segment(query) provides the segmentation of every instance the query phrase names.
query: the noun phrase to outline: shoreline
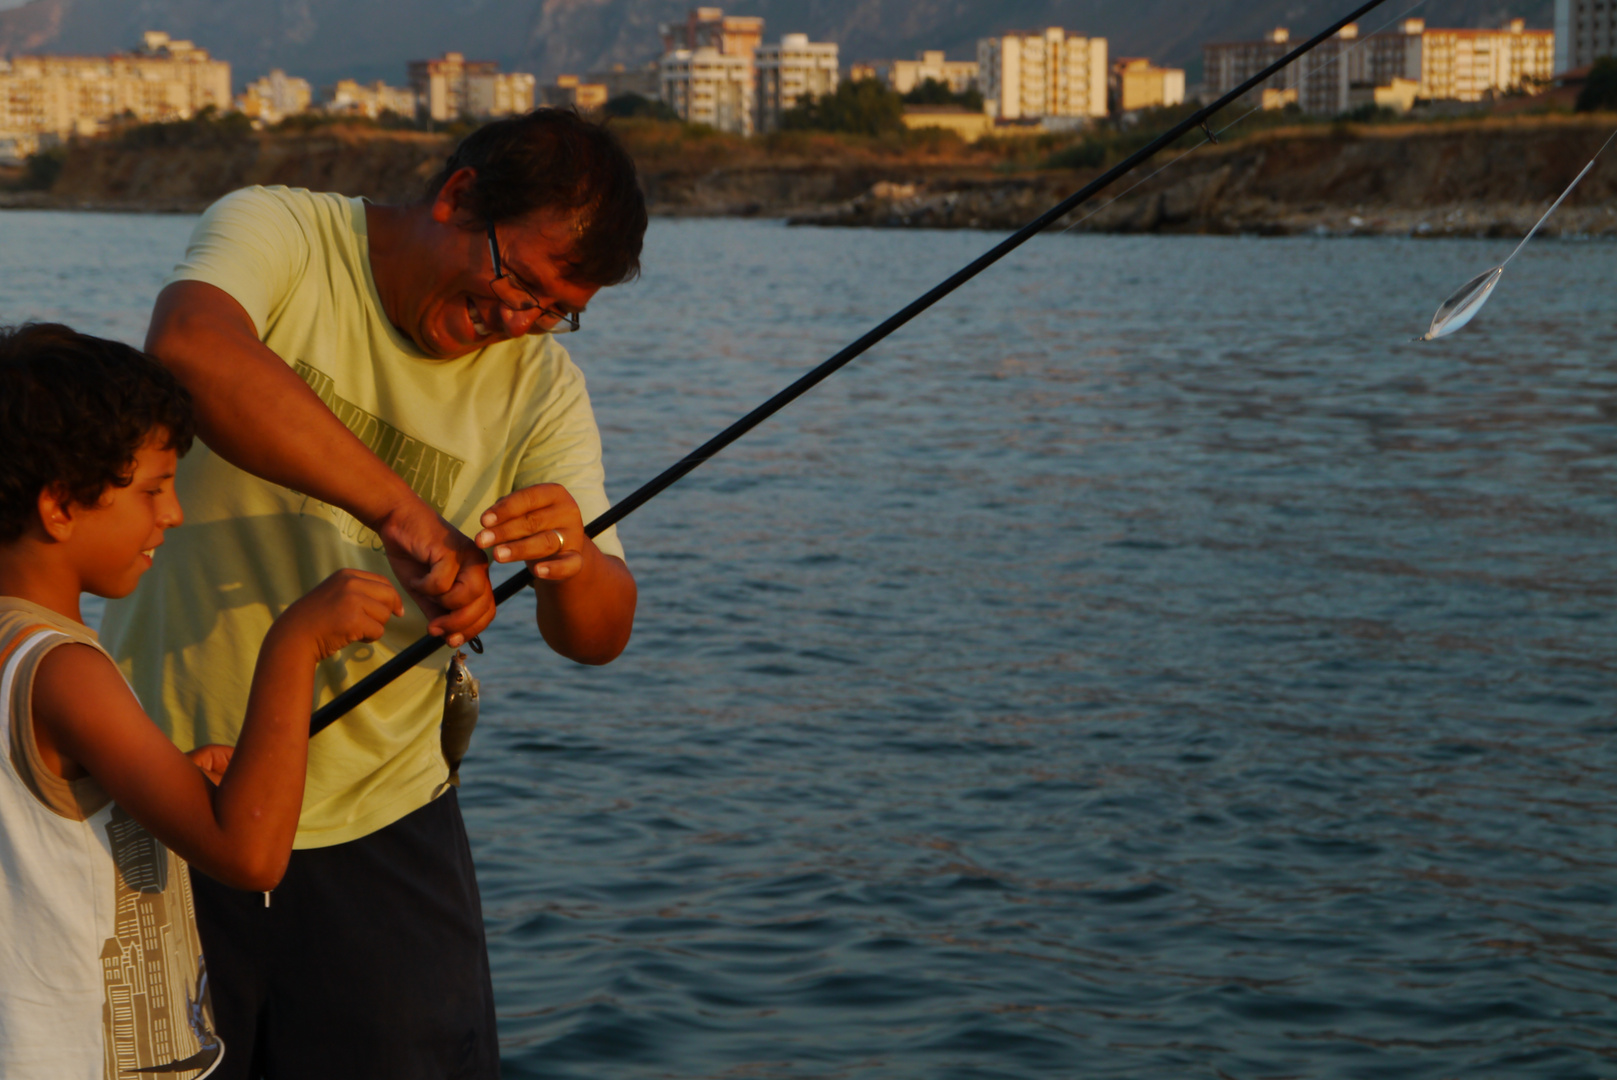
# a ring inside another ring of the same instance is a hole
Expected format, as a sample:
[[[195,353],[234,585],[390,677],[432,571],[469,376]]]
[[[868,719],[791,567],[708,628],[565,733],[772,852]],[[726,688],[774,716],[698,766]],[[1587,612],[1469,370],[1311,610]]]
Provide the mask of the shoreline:
[[[1120,180],[1120,194],[1102,193],[1052,229],[1127,234],[1522,237],[1602,144],[1615,119],[1608,115],[1574,115],[1387,125],[1313,125],[1272,130],[1184,154],[1159,174]],[[672,127],[625,126],[620,133],[638,163],[650,213],[656,217],[776,218],[798,226],[1016,230],[1100,174],[1101,169],[1043,169],[1036,158],[1009,163],[957,142],[898,148],[817,135],[771,142],[686,133]],[[227,191],[254,184],[283,184],[399,202],[416,199],[449,148],[446,138],[421,133],[342,128],[305,133],[263,133],[177,145],[103,140],[70,144],[49,191],[0,190],[0,211],[32,209],[84,212],[197,213]],[[1542,230],[1546,236],[1617,237],[1617,154],[1607,154]]]

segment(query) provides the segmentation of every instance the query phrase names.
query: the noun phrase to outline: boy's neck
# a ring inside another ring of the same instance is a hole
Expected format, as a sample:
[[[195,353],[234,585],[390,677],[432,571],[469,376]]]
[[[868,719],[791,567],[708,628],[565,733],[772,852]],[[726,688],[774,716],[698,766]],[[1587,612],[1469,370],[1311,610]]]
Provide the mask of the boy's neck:
[[[80,602],[82,590],[78,576],[47,553],[25,536],[12,544],[0,546],[0,595],[25,600],[83,624]]]

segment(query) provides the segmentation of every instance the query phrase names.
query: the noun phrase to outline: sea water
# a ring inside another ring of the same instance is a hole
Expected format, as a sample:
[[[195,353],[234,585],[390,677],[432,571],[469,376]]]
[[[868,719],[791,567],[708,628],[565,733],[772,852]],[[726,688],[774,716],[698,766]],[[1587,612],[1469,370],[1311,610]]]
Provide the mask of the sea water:
[[[1035,241],[628,520],[622,531],[641,592],[635,639],[614,665],[582,669],[547,652],[518,600],[485,636],[483,722],[464,767],[462,797],[480,874],[508,1078],[1609,1077],[1617,1029],[1617,319],[1617,245],[1545,241],[1526,249],[1485,314],[1454,339],[1414,345],[1436,296],[1508,253],[1510,242],[1063,236]],[[650,229],[642,281],[601,293],[567,344],[587,374],[618,497],[989,245],[985,234],[793,230],[772,222],[658,221]],[[153,294],[191,227],[186,217],[0,214],[0,319],[47,318],[139,342]]]

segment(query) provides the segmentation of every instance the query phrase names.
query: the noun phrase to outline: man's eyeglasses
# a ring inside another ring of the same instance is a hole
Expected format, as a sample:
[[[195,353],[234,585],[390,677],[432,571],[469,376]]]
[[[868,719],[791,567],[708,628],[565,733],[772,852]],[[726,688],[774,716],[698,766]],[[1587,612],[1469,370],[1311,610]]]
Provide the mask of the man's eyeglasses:
[[[501,257],[494,223],[491,219],[486,226],[494,275],[489,284],[502,306],[511,311],[522,312],[536,310],[540,312],[539,327],[552,334],[575,332],[580,329],[580,316],[576,313],[560,312],[541,303],[525,283],[505,271]]]

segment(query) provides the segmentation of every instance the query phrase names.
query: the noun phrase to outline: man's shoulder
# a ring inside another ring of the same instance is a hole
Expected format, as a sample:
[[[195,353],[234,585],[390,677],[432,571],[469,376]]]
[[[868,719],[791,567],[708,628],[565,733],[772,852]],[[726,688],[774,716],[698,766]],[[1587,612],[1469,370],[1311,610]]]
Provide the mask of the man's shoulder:
[[[223,196],[206,210],[205,217],[214,229],[228,232],[235,228],[299,233],[305,240],[313,240],[323,234],[352,232],[354,215],[353,200],[343,195],[277,185],[244,187]]]

